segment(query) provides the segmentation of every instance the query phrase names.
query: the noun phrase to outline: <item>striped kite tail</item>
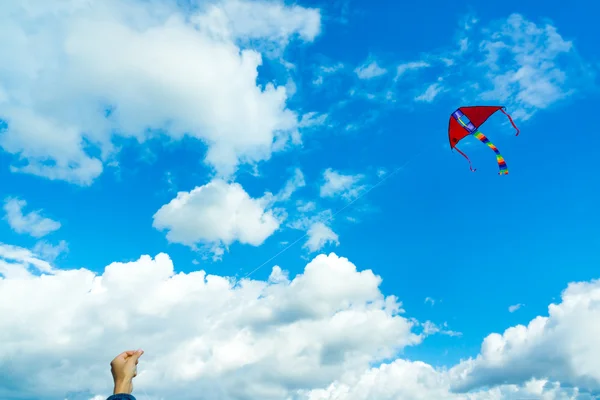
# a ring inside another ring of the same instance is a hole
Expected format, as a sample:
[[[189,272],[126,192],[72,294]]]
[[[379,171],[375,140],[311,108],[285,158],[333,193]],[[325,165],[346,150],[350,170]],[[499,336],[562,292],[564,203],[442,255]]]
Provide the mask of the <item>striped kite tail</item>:
[[[478,130],[473,134],[480,141],[485,144],[493,150],[496,155],[497,160],[499,168],[499,175],[508,175],[508,169],[504,159],[495,145],[489,141],[489,139]]]

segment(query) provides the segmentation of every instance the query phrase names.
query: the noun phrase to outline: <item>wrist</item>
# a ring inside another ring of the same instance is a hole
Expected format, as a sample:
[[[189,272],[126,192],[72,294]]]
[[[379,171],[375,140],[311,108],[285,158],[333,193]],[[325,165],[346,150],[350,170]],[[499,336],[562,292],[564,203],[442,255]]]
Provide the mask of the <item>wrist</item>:
[[[114,387],[113,394],[131,394],[133,388],[132,381],[115,381]]]

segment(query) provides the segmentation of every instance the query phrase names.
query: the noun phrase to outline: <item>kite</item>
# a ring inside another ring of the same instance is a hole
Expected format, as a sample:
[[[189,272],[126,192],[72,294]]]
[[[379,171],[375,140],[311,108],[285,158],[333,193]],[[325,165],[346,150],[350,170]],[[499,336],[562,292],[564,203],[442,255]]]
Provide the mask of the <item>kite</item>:
[[[503,157],[498,150],[495,145],[490,142],[487,137],[479,131],[479,127],[491,116],[499,110],[506,115],[516,131],[516,137],[520,132],[514,123],[510,115],[505,112],[503,106],[469,106],[467,107],[461,107],[451,114],[448,132],[451,149],[455,149],[464,157],[468,160],[471,171],[475,171],[468,156],[456,147],[459,141],[469,135],[472,135],[483,143],[490,147],[495,153],[499,168],[499,175],[504,175],[508,174],[508,169]]]

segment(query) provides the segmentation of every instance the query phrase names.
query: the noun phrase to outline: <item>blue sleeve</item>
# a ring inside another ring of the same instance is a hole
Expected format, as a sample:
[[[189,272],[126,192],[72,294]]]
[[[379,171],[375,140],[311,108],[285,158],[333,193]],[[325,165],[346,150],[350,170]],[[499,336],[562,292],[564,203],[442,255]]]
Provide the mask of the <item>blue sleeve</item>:
[[[116,394],[111,396],[106,399],[108,400],[136,400],[134,396],[130,394],[126,394],[120,393],[122,394]]]

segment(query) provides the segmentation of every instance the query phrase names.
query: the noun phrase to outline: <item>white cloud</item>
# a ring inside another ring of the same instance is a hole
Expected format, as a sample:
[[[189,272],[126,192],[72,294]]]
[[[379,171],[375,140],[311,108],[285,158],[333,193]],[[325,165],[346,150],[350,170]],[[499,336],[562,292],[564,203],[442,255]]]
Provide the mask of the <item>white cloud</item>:
[[[562,294],[562,302],[548,306],[549,315],[536,317],[527,326],[519,325],[509,328],[502,334],[494,333],[485,338],[481,348],[481,353],[477,358],[466,361],[459,368],[466,379],[456,387],[463,389],[503,383],[521,384],[530,378],[547,379],[578,387],[582,387],[595,391],[600,391],[600,343],[596,340],[600,335],[600,281],[595,280],[590,282],[571,283]]]
[[[539,110],[543,110],[579,92],[587,90],[590,75],[588,67],[576,52],[572,42],[565,39],[559,34],[556,27],[548,23],[540,25],[526,19],[521,14],[512,14],[507,19],[492,22],[481,30],[472,29],[472,25],[478,21],[466,18],[457,49],[436,56],[432,55],[428,59],[436,58],[444,61],[442,68],[445,73],[445,86],[453,89],[446,92],[460,96],[462,103],[473,103],[477,101],[495,102],[506,106],[516,120],[528,120]]]
[[[287,181],[285,185],[278,194],[274,197],[274,201],[285,201],[290,199],[294,192],[301,188],[306,186],[304,175],[300,169],[296,168],[294,171],[294,175]]]
[[[414,62],[410,62],[401,64],[397,67],[397,70],[395,78],[397,80],[408,72],[413,71],[415,71],[430,67],[431,65],[428,63],[424,61],[418,61]]]
[[[0,286],[2,283],[2,276],[6,279],[19,279],[30,276],[31,272],[42,273],[54,273],[54,268],[46,261],[41,259],[29,250],[19,247],[6,244],[0,242]],[[3,303],[0,303],[0,315],[2,315],[2,307]],[[6,307],[11,303],[5,302]]]
[[[302,215],[298,218],[293,220],[287,224],[289,228],[305,231],[304,237],[308,237],[303,247],[307,249],[311,253],[320,251],[329,244],[335,246],[339,245],[339,236],[334,232],[330,226],[333,216],[332,210],[328,209],[318,212],[313,213],[317,207],[314,202],[309,202],[305,203],[300,201],[297,204],[297,211]]]
[[[430,85],[429,85],[425,91],[425,92],[415,98],[416,101],[421,102],[429,103],[433,102],[442,90],[443,88],[441,84],[439,83],[435,83]]]
[[[588,394],[582,394],[576,389],[562,386],[558,383],[532,379],[522,385],[502,385],[487,389],[481,389],[466,394],[453,392],[451,385],[453,378],[451,374],[436,369],[430,365],[423,362],[398,359],[392,362],[365,371],[362,375],[354,376],[334,382],[325,388],[305,392],[306,400],[426,400],[433,399],[456,400],[593,400],[592,396]]]
[[[368,370],[361,375],[339,380],[324,388],[311,391],[306,395],[312,400],[421,399],[439,398],[459,400],[470,400],[567,399],[592,400],[600,389],[600,345],[596,339],[600,333],[600,307],[600,281],[595,280],[590,282],[571,283],[563,293],[561,303],[549,305],[549,317],[539,316],[531,321],[527,327],[520,325],[507,329],[503,335],[491,334],[483,342],[480,355],[474,359],[468,359],[448,369],[436,369],[425,363],[408,361],[399,359]]]
[[[442,94],[451,96],[463,104],[475,104],[482,102],[493,102],[504,105],[516,120],[528,120],[539,110],[546,109],[573,95],[588,90],[593,82],[591,69],[577,53],[572,42],[562,37],[557,28],[549,23],[539,24],[528,20],[519,14],[512,14],[508,18],[494,21],[475,30],[473,25],[481,23],[472,16],[465,17],[461,22],[460,30],[452,47],[425,54],[422,60],[405,63],[398,65],[395,80],[396,86],[402,77],[410,73],[426,79],[425,69],[442,77],[429,83],[425,89],[418,93],[409,88],[395,89],[396,96],[409,96],[417,102],[429,103],[440,99]]]
[[[504,400],[532,399],[545,400],[591,400],[595,397],[584,392],[598,389],[600,382],[598,331],[600,281],[572,283],[562,295],[562,303],[549,306],[550,317],[536,317],[528,327],[518,326],[507,330],[503,335],[493,334],[484,340],[480,356],[447,368],[436,368],[423,362],[403,360],[396,355],[405,347],[419,344],[430,333],[452,334],[429,322],[422,323],[403,316],[404,311],[395,296],[385,297],[379,289],[382,279],[369,270],[359,271],[352,263],[333,254],[316,256],[293,280],[280,267],[274,267],[268,280],[236,280],[199,271],[177,274],[170,258],[164,254],[127,263],[111,263],[99,275],[86,269],[56,270],[27,250],[0,243],[0,377],[11,380],[11,385],[0,385],[0,396],[9,400],[25,397],[39,399],[64,398],[68,392],[86,392],[89,398],[108,395],[111,388],[107,362],[125,348],[143,348],[145,352],[138,368],[134,391],[151,399],[174,397],[184,400],[196,398],[199,390],[208,398],[231,400],[292,398],[302,400],[390,400],[395,399]],[[418,326],[423,326],[422,334],[415,334]]]
[[[202,186],[195,188],[189,192],[179,192],[176,197],[167,204],[162,206],[154,215],[153,227],[159,230],[167,230],[167,238],[170,242],[179,243],[195,248],[199,245],[208,247],[217,257],[223,254],[223,248],[228,246],[237,241],[241,243],[256,246],[261,244],[278,229],[281,221],[274,211],[266,208],[270,201],[270,196],[260,199],[251,198],[239,183],[228,183],[222,180],[216,179]]]
[[[328,114],[319,114],[315,112],[310,112],[303,115],[299,123],[299,128],[308,128],[313,127],[320,126],[324,125],[328,117]]]
[[[307,241],[304,246],[312,253],[320,250],[329,244],[339,245],[339,238],[337,234],[328,226],[324,222],[315,222],[308,228],[307,233],[308,237]]]
[[[481,42],[478,47],[486,54],[483,63],[489,70],[487,77],[492,83],[491,90],[486,90],[482,95],[485,100],[493,99],[502,103],[511,102],[518,108],[515,115],[520,118],[525,119],[531,116],[535,109],[543,109],[574,93],[575,89],[569,83],[567,72],[561,65],[561,58],[573,54],[573,43],[563,39],[555,27],[548,24],[540,27],[517,14],[513,14],[499,28],[497,32]]]
[[[432,305],[432,307],[435,303],[435,300],[434,299],[430,297],[426,297],[424,301],[427,304],[428,303]]]
[[[331,66],[322,66],[318,69],[322,72],[327,74],[331,74],[337,72],[341,70],[345,67],[343,63],[339,63]]]
[[[316,210],[316,203],[312,201],[304,202],[300,200],[300,201],[297,202],[297,210],[302,213],[310,212]]]
[[[297,114],[286,108],[287,95],[285,86],[257,85],[257,67],[262,63],[261,54],[255,50],[239,47],[238,42],[252,40],[260,49],[286,45],[293,35],[310,42],[320,31],[320,15],[318,10],[294,6],[287,7],[278,1],[254,1],[224,0],[214,2],[191,15],[176,7],[176,2],[158,2],[102,0],[66,0],[61,2],[37,3],[34,8],[18,2],[7,3],[0,11],[0,58],[12,60],[0,69],[0,118],[8,123],[8,130],[0,135],[0,147],[18,158],[12,170],[85,185],[90,184],[103,171],[103,163],[112,161],[117,150],[112,143],[113,135],[145,139],[158,129],[175,140],[187,135],[202,141],[208,146],[205,161],[222,177],[229,177],[240,163],[255,163],[269,158],[272,152],[283,149],[288,142],[299,143]],[[112,110],[106,118],[105,109]]]
[[[363,179],[363,175],[344,175],[328,167],[323,174],[324,182],[320,188],[320,197],[330,197],[341,196],[347,200],[353,199],[359,196],[365,188],[364,186],[357,184]]]
[[[40,238],[60,229],[61,225],[60,222],[41,216],[41,210],[34,211],[24,214],[23,210],[28,203],[24,200],[13,198],[6,198],[4,206],[4,210],[6,214],[5,218],[8,222],[10,226],[16,233],[23,234],[28,234],[33,237]]]
[[[206,398],[235,399],[273,399],[290,398],[300,389],[308,390],[324,386],[347,374],[365,370],[370,364],[391,356],[403,348],[420,343],[424,336],[411,332],[415,322],[401,316],[402,309],[394,296],[385,297],[379,290],[381,279],[370,271],[359,271],[348,260],[333,255],[320,255],[308,264],[303,273],[290,281],[280,268],[275,266],[268,281],[236,281],[202,272],[176,273],[168,255],[160,254],[154,259],[145,255],[135,262],[110,264],[100,276],[86,269],[60,270],[46,277],[0,278],[0,338],[3,344],[0,351],[0,376],[8,376],[12,383],[0,390],[2,398],[31,397],[38,399],[64,398],[67,391],[89,391],[90,395],[107,395],[110,389],[109,360],[125,348],[140,347],[145,350],[135,383],[135,392],[153,398],[195,399],[201,390]]]
[[[334,65],[328,66],[320,66],[317,68],[316,77],[314,78],[312,83],[317,86],[324,84],[325,77],[336,73],[344,69],[345,67],[343,63],[339,63]]]
[[[520,309],[520,308],[524,305],[519,303],[519,304],[512,305],[508,307],[508,311],[511,313],[512,313]]]
[[[367,80],[374,78],[379,77],[387,73],[387,70],[379,66],[376,61],[372,61],[364,64],[354,70],[359,79]]]
[[[437,325],[429,321],[424,322],[426,323],[421,324],[425,333],[429,335],[437,333],[449,336],[453,336],[455,337],[462,336],[463,333],[447,329],[448,325],[445,323],[441,325]]]
[[[279,42],[285,46],[291,37],[297,35],[305,41],[313,41],[321,32],[320,10],[302,7],[297,5],[289,6],[277,1],[259,1],[226,0],[217,2],[208,7],[208,11],[204,14],[197,16],[196,20],[202,29],[208,29],[213,33],[218,33],[225,37],[248,39],[266,39]]]
[[[60,255],[69,251],[68,243],[64,240],[61,240],[56,246],[43,240],[36,243],[33,249],[33,253],[37,254],[40,258],[51,262],[57,259]]]

